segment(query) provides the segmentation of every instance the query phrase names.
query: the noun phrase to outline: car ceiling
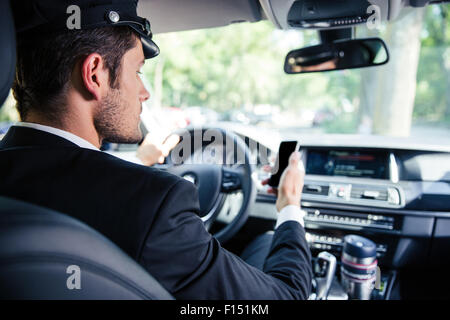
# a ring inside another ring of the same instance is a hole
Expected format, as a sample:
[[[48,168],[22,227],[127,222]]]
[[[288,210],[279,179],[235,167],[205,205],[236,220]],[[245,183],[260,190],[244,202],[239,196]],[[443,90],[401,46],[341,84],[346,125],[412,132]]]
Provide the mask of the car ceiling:
[[[255,22],[265,19],[270,20],[277,28],[284,29],[288,29],[287,20],[287,14],[291,6],[297,0],[140,0],[138,6],[138,14],[149,19],[154,33],[161,33],[226,26],[233,23],[242,22]],[[381,9],[381,15],[383,20],[392,20],[396,18],[404,7],[420,7],[432,1],[428,0],[367,0],[369,3],[378,5]],[[325,0],[308,0],[311,2]],[[346,1],[344,0],[333,0],[336,1]]]
[[[161,33],[186,30],[207,28],[223,26],[238,22],[255,22],[261,20],[261,14],[259,2],[256,0],[139,0],[138,13],[143,16],[149,19],[154,33]]]

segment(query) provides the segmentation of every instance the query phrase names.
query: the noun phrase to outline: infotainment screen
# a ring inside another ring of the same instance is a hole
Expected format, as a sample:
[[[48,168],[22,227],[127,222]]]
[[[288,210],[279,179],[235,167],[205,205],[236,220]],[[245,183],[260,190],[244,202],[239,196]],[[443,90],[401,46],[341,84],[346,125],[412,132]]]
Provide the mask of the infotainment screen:
[[[360,177],[378,179],[389,179],[388,160],[388,153],[381,151],[358,151],[352,150],[324,149],[307,149],[306,174],[333,176],[337,176]]]

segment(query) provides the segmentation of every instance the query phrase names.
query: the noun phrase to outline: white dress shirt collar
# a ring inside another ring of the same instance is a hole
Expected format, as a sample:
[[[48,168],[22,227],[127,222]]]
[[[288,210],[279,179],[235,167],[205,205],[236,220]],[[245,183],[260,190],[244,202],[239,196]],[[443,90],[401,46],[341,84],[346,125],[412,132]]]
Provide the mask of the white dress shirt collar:
[[[93,150],[100,151],[99,149],[92,144],[86,140],[78,136],[66,131],[52,127],[44,125],[34,123],[24,122],[17,122],[14,126],[22,127],[26,127],[31,128],[53,134],[65,139],[79,146],[80,147]]]

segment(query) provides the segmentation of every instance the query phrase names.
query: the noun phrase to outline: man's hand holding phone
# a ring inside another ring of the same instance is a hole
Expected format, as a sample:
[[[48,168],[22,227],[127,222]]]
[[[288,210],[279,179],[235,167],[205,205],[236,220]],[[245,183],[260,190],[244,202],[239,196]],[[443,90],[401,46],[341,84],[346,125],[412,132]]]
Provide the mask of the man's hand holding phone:
[[[270,188],[267,192],[277,195],[277,199],[276,206],[278,213],[285,207],[289,205],[293,205],[300,206],[301,195],[304,183],[305,171],[303,163],[300,158],[300,154],[297,150],[290,155],[288,165],[281,175],[280,182],[278,188]],[[263,185],[267,185],[269,183],[269,179],[262,182]]]
[[[276,208],[278,213],[275,228],[276,229],[285,222],[290,221],[297,221],[301,226],[305,227],[304,220],[305,212],[300,207],[301,196],[304,183],[305,171],[300,153],[298,151],[291,153],[287,163],[287,167],[282,172],[279,182],[278,187],[273,187],[268,189],[268,192],[277,195]],[[270,178],[262,182],[263,185],[270,185]]]
[[[300,203],[302,191],[304,183],[305,171],[303,164],[300,158],[300,153],[297,151],[292,153],[289,159],[289,163],[287,167],[282,174],[280,179],[280,183],[278,188],[278,192],[276,206],[278,213],[285,207],[289,205],[295,205],[300,207]]]

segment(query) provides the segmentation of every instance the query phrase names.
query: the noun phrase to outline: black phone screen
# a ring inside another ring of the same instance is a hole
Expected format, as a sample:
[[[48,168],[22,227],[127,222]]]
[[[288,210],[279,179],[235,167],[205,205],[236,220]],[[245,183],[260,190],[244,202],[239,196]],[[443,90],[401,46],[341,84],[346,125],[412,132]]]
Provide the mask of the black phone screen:
[[[278,187],[281,176],[283,172],[288,165],[290,155],[295,151],[298,151],[299,148],[298,141],[283,141],[280,145],[279,150],[275,164],[274,168],[273,168],[271,177],[270,177],[268,185],[272,187]]]

